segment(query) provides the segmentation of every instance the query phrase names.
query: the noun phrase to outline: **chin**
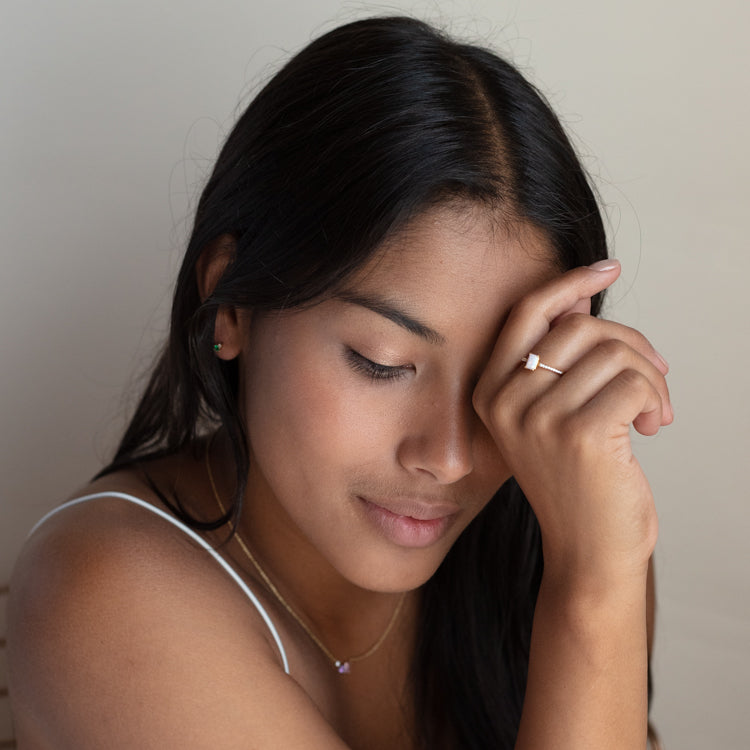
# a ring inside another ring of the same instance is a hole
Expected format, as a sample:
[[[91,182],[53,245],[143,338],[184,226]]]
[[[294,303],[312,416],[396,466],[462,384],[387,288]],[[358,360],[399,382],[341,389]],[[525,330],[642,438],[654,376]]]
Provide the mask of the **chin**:
[[[343,560],[337,555],[331,562],[341,575],[355,585],[366,590],[384,593],[398,593],[418,589],[430,579],[442,563],[455,540],[452,537],[430,547],[414,548],[404,548],[389,543],[384,545],[380,539],[373,544],[355,545],[355,550]]]

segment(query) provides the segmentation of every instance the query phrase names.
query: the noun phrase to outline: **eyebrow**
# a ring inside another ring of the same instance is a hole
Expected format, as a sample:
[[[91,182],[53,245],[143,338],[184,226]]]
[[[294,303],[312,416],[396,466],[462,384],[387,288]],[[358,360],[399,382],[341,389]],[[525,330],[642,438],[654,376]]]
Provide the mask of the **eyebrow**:
[[[380,315],[434,345],[443,345],[447,339],[437,331],[401,309],[394,303],[375,295],[343,291],[335,295],[337,299],[364,307]]]

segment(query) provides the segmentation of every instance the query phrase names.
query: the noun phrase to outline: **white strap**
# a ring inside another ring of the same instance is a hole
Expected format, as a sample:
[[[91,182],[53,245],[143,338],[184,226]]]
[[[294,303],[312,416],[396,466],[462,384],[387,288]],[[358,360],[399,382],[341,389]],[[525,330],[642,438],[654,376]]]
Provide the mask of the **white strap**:
[[[64,509],[86,501],[106,497],[114,497],[126,500],[149,510],[167,521],[181,530],[210,554],[235,582],[250,600],[263,619],[272,635],[280,653],[285,673],[290,674],[287,657],[279,635],[271,619],[265,609],[255,595],[236,572],[214,548],[193,530],[169,514],[153,505],[137,497],[122,492],[101,492],[80,497],[65,503],[55,508],[42,517],[33,527],[29,533],[29,537],[43,523],[52,516]]]

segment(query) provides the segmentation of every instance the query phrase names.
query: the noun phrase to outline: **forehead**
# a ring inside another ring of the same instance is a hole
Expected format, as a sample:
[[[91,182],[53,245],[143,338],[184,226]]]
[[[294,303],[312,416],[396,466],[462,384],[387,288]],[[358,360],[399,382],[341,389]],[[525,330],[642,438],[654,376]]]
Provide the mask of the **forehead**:
[[[415,218],[405,229],[389,239],[371,261],[356,275],[350,287],[362,292],[372,292],[413,309],[424,317],[429,315],[431,325],[437,327],[442,319],[447,327],[456,317],[467,316],[490,323],[505,314],[510,307],[527,292],[560,273],[555,254],[544,233],[525,222],[502,222],[489,212],[479,207],[462,205],[432,209]]]

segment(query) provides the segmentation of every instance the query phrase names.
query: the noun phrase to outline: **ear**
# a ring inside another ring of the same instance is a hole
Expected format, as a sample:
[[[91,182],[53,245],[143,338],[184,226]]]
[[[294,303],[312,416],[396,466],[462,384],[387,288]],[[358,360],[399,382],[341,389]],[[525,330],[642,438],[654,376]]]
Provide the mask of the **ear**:
[[[231,235],[225,233],[212,242],[201,252],[196,265],[196,280],[201,301],[205,301],[212,293],[228,266],[234,258],[236,249],[236,239]],[[240,354],[244,337],[244,327],[249,319],[249,314],[228,305],[221,305],[217,311],[214,330],[214,351],[216,356],[224,360],[232,360]]]
[[[236,240],[231,234],[223,234],[204,248],[199,257],[196,264],[196,279],[199,293],[202,303],[212,293],[229,263],[234,259],[236,248]]]

